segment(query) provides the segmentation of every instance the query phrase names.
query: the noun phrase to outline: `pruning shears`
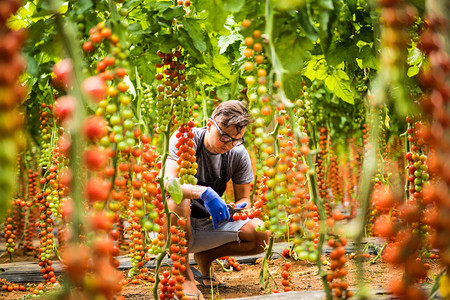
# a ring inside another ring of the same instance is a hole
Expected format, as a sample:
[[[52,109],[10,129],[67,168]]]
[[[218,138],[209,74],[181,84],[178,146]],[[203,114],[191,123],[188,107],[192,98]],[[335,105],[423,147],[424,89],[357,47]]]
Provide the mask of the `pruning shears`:
[[[229,211],[230,215],[231,216],[235,214],[235,213],[239,213],[243,211],[245,209],[245,205],[244,207],[236,207],[230,204],[227,204],[227,207]]]

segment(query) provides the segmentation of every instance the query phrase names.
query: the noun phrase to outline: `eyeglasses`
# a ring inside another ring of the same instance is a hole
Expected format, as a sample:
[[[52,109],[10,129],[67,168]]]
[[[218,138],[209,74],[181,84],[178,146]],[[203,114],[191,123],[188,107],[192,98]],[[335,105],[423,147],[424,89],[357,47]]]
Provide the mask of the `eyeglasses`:
[[[240,138],[237,139],[233,138],[227,134],[224,134],[214,119],[211,119],[218,130],[220,134],[220,136],[219,140],[224,143],[229,143],[231,142],[233,146],[238,146],[244,143],[245,142],[245,138],[244,137]]]

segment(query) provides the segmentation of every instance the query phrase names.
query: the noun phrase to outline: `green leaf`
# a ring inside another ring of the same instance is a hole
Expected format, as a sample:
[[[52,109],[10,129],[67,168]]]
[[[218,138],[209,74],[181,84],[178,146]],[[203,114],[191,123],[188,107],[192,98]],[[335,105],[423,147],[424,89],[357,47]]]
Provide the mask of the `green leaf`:
[[[77,8],[78,6],[76,13],[77,15],[82,14],[93,6],[93,4],[91,0],[86,0],[82,1],[77,1]]]
[[[278,1],[273,1],[277,3],[276,4],[274,7],[275,10],[282,11],[294,11],[303,10],[305,6],[306,2],[305,0],[276,0]]]
[[[414,47],[409,49],[408,48],[408,52],[407,63],[410,65],[420,65],[423,61],[424,57],[422,53],[418,48]]]
[[[177,46],[177,42],[172,35],[161,35],[160,37],[159,35],[160,46],[160,50],[164,53],[170,53],[174,47],[175,48]]]
[[[24,7],[19,8],[16,14],[9,17],[8,21],[7,19],[7,27],[13,30],[19,30],[19,29],[27,27],[27,20],[29,16],[33,14],[35,10],[35,6],[34,5],[30,5],[28,9]]]
[[[378,69],[378,62],[373,48],[368,45],[366,45],[361,48],[359,53],[358,54],[358,58],[360,58],[361,59],[360,68],[367,68]]]
[[[228,79],[231,75],[231,64],[229,63],[229,59],[225,56],[218,54],[220,55],[214,55],[213,58],[213,64],[216,70],[217,70],[224,76]]]
[[[291,73],[297,73],[303,66],[304,58],[309,57],[309,52],[313,47],[312,42],[308,39],[303,37],[297,36],[295,32],[288,31],[290,32],[283,32],[275,39],[274,44],[276,50],[277,56],[283,68],[287,71]]]
[[[305,7],[305,9],[301,10],[298,11],[296,15],[298,21],[306,36],[313,42],[317,41],[319,37],[319,35],[317,27],[315,26],[310,14],[309,8]]]
[[[223,0],[223,7],[226,11],[239,12],[243,6],[244,5],[244,1],[240,0]]]
[[[318,3],[321,7],[329,10],[333,10],[334,8],[333,1],[331,0],[319,0]]]
[[[321,63],[316,66],[318,66],[316,70],[315,77],[315,79],[319,80],[323,80],[328,76],[328,72],[329,70],[328,66],[322,63]]]
[[[28,35],[30,38],[28,42],[33,45],[35,44],[42,39],[42,34],[45,32],[46,22],[42,19],[30,25],[27,30],[28,31]]]
[[[424,13],[425,9],[425,0],[411,0],[410,3],[414,5],[418,10],[419,15],[422,15]]]
[[[38,77],[39,68],[39,64],[38,63],[34,57],[29,55],[26,53],[25,53],[22,55],[26,58],[27,64],[27,73],[31,75],[33,77]]]
[[[26,86],[30,89],[38,82],[38,79],[35,77],[28,77],[25,81]]]
[[[319,19],[319,25],[320,23],[319,30],[320,44],[324,52],[327,52],[330,42],[328,26],[330,21],[329,11],[324,10],[320,12]]]
[[[312,56],[310,60],[309,60],[307,64],[306,69],[303,70],[302,74],[312,81],[314,81],[316,77],[316,69],[320,66],[318,65],[321,60],[323,60],[323,55],[319,56]]]
[[[407,76],[410,77],[412,77],[418,74],[420,70],[419,66],[418,65],[414,65],[410,67],[409,67],[407,72]]]
[[[354,97],[350,87],[350,83],[348,75],[342,70],[336,70],[333,74],[328,75],[325,80],[325,84],[330,90],[334,92],[336,96],[340,98],[346,102],[354,105]]]
[[[180,204],[183,199],[183,193],[178,179],[176,178],[172,178],[169,182],[167,187],[168,193],[169,193],[171,198],[173,199],[176,204]]]
[[[346,40],[341,42],[333,42],[330,46],[329,50],[326,54],[326,59],[328,64],[332,66],[337,66],[343,62],[347,63],[354,60],[357,55],[360,49],[355,45],[353,40]]]
[[[230,92],[232,100],[237,98],[236,91],[238,85],[239,77],[239,72],[236,72],[230,76],[230,83],[231,81],[230,88]]]
[[[206,43],[205,42],[205,37],[200,26],[200,20],[191,18],[185,18],[183,21],[183,25],[185,29],[191,38],[192,38],[192,42],[195,47],[198,51],[202,52],[206,51],[207,47]]]
[[[357,8],[357,0],[347,0],[347,5],[351,13],[355,13]]]
[[[372,43],[374,40],[374,35],[372,27],[364,26],[366,27],[362,27],[356,35],[356,38],[367,43]]]
[[[199,62],[203,62],[203,57],[201,53],[197,49],[193,43],[193,41],[184,27],[180,27],[175,36],[177,38],[175,39],[172,38],[172,41],[176,43],[178,41],[181,46],[194,58]],[[171,46],[174,47],[176,46]]]
[[[168,8],[172,6],[173,5],[173,1],[146,1],[147,3],[149,2],[149,4],[145,4],[150,6],[148,7],[152,8],[151,9],[160,11]]]
[[[175,18],[181,18],[185,13],[184,8],[181,6],[178,6],[174,7],[170,7],[165,10],[162,14],[162,17],[166,20],[171,21]]]
[[[133,36],[138,34],[142,34],[146,32],[142,30],[142,28],[141,24],[137,23],[133,23],[128,25],[128,31],[130,34],[131,32]]]
[[[224,10],[223,5],[223,0],[199,0],[197,3],[197,9],[200,11],[205,10],[207,13],[206,21],[208,26],[208,30],[212,30],[214,32],[219,32],[223,29],[227,19],[228,13]]]
[[[288,99],[293,100],[298,99],[300,96],[302,80],[301,76],[298,74],[288,74],[286,73],[282,75],[282,86],[286,96]]]
[[[199,80],[203,82],[205,84],[209,84],[215,86],[226,84],[228,83],[228,79],[224,76],[218,71],[210,66],[205,64],[199,64],[195,66],[199,69]]]
[[[219,53],[221,54],[225,52],[229,46],[237,41],[243,41],[244,39],[242,35],[239,32],[233,31],[228,35],[221,35],[219,36],[218,41]]]

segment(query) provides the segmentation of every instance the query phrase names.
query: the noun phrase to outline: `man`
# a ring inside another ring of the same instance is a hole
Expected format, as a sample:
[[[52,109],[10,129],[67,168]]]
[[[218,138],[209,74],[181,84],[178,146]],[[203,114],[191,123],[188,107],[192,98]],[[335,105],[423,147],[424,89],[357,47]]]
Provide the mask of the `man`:
[[[232,256],[251,255],[263,252],[269,238],[270,232],[257,232],[255,228],[263,223],[259,219],[232,221],[226,203],[220,198],[226,188],[227,183],[231,178],[233,185],[236,207],[250,207],[251,184],[254,179],[249,154],[243,145],[245,130],[250,121],[248,110],[239,100],[229,100],[218,105],[204,128],[193,128],[196,154],[198,166],[196,177],[198,181],[197,185],[184,184],[181,186],[183,193],[183,201],[177,205],[173,200],[169,199],[169,209],[177,214],[186,218],[187,222],[184,228],[189,245],[188,249],[189,253],[193,253],[202,276],[195,278],[204,286],[225,286],[224,282],[217,278],[211,271],[212,262],[216,259],[223,256]],[[185,281],[183,285],[185,294],[191,299],[205,299],[194,283],[194,276],[189,266],[189,262],[186,262]],[[166,163],[167,180],[178,176],[177,171],[176,154],[178,150],[175,146],[177,139],[174,133],[171,138],[169,148],[170,156]],[[176,216],[171,216],[171,223],[176,224]]]

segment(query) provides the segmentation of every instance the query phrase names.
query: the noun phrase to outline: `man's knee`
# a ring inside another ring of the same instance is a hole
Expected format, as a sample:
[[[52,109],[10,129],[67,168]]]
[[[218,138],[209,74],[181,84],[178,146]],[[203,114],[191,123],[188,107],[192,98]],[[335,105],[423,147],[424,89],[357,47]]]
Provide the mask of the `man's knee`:
[[[270,231],[266,230],[268,231],[255,231],[256,235],[256,240],[255,238],[256,245],[256,249],[260,251],[258,252],[263,252],[268,244],[269,243],[270,235],[271,234]]]
[[[256,228],[262,223],[255,219],[245,224],[240,233],[240,238],[245,241],[254,243],[255,247],[255,251],[259,252],[257,253],[263,252],[269,241],[270,235],[270,231],[257,231]]]

